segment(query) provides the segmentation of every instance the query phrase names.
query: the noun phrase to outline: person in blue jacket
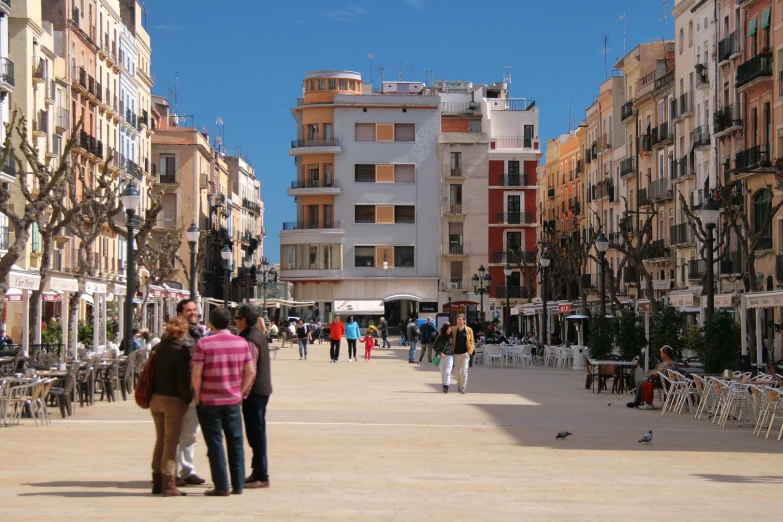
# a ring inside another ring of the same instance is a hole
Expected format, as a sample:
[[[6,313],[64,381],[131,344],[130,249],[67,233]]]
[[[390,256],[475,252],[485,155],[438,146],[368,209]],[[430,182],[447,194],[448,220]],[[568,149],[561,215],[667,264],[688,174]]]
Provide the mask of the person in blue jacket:
[[[427,354],[429,363],[433,361],[433,344],[438,334],[438,331],[431,316],[420,329],[421,335],[421,341],[422,349],[419,361],[420,363],[424,358],[425,354]]]
[[[355,320],[353,316],[350,316],[345,324],[345,336],[348,342],[349,356],[348,362],[352,362],[357,360],[356,356],[357,340],[361,337],[359,325]]]

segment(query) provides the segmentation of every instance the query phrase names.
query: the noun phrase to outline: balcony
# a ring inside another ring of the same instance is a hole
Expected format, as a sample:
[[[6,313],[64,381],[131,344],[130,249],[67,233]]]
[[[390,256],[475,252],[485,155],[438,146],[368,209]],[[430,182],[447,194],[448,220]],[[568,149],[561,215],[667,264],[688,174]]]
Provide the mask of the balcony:
[[[704,202],[703,189],[699,189],[691,192],[690,197],[690,206],[692,211],[699,210],[701,209]]]
[[[125,112],[125,120],[127,124],[131,127],[135,129],[138,129],[137,121],[137,117],[135,113],[133,113],[130,109],[126,109]]]
[[[535,265],[536,261],[536,251],[507,250],[509,251],[497,251],[493,252],[492,261],[493,264],[507,264],[515,265],[519,264],[529,266]]]
[[[458,115],[481,115],[481,107],[479,103],[473,101],[465,102],[441,102],[441,115],[451,116]]]
[[[742,34],[739,29],[718,42],[718,59],[721,64],[733,58],[741,55],[741,44]]]
[[[624,121],[632,117],[634,113],[634,109],[633,105],[635,100],[631,100],[621,105],[621,121],[626,122]]]
[[[554,198],[556,194],[556,190],[553,188],[549,188],[547,191],[547,195],[549,199],[553,199]]]
[[[6,182],[13,183],[16,179],[16,165],[13,154],[9,154],[6,162],[2,165],[2,169],[0,169],[0,179]],[[0,145],[0,157],[1,159],[4,149]]]
[[[528,186],[528,174],[514,173],[512,174],[502,174],[500,184],[502,186],[509,187]]]
[[[727,105],[722,108],[717,110],[714,116],[714,132],[716,137],[722,136],[724,134],[737,130],[742,130],[743,122],[739,105]]]
[[[598,200],[608,197],[610,202],[614,202],[614,189],[613,185],[610,180],[604,180],[593,186],[593,199]]]
[[[94,78],[90,75],[88,75],[87,80],[87,91],[89,96],[94,99],[96,95],[96,83]]]
[[[9,226],[0,226],[0,251],[7,251],[9,248],[10,235],[9,234]]]
[[[674,136],[674,132],[670,132],[668,122],[662,122],[657,128],[657,137],[658,135],[657,144],[659,146],[664,146],[673,142]]]
[[[176,175],[176,171],[161,171],[157,178],[157,184],[176,184],[177,182]],[[154,163],[153,165],[153,176],[156,170]]]
[[[250,199],[244,198],[242,200],[242,207],[252,213],[257,215],[260,214],[261,206],[260,204]]]
[[[733,274],[740,275],[744,273],[745,265],[745,259],[740,251],[730,251],[728,252],[724,252],[723,259],[719,264],[719,270],[721,275],[731,275]],[[777,263],[777,257],[776,260],[776,270],[779,265]]]
[[[681,223],[683,224],[678,224],[671,227],[670,231],[672,246],[691,244],[695,243],[692,229],[689,223]]]
[[[703,125],[705,126],[698,127],[693,131],[691,133],[691,141],[693,147],[697,147],[708,146],[710,143],[710,135],[708,125]]]
[[[672,172],[673,181],[678,180],[694,175],[694,169],[693,171],[694,164],[693,157],[691,157],[689,162],[689,156],[685,155],[676,162],[674,170]]]
[[[681,94],[677,101],[678,114],[677,118],[683,118],[694,114],[694,110],[690,94],[691,93],[685,93]]]
[[[584,162],[582,159],[580,159],[576,161],[575,175],[579,176],[578,175],[584,172]]]
[[[463,214],[462,202],[453,202],[448,205],[447,209],[447,213],[450,214]]]
[[[447,251],[448,255],[464,255],[464,246],[461,240],[457,242],[450,242],[448,246],[448,250]]]
[[[696,76],[696,88],[709,88],[708,66],[705,64],[695,64]]]
[[[642,135],[640,138],[641,151],[642,150],[647,153],[651,153],[653,146],[653,135]],[[656,138],[657,141],[657,135]]]
[[[702,277],[706,269],[706,264],[705,260],[701,259],[702,260],[695,260],[689,261],[688,266],[688,276],[689,280],[701,280]]]
[[[654,181],[651,181],[648,187],[648,193],[651,200],[654,201],[666,199],[674,197],[670,179],[667,176]]]
[[[742,64],[738,66],[736,76],[736,88],[740,88],[751,85],[764,80],[772,78],[773,70],[772,53],[763,53],[755,56]]]
[[[324,179],[311,179],[309,178],[291,182],[291,186],[288,190],[288,196],[309,195],[315,195],[319,194],[326,195],[336,195],[341,194],[341,189],[330,174]]]
[[[626,284],[637,284],[639,280],[637,268],[627,267],[627,266],[623,268],[623,279]]]
[[[15,85],[14,62],[7,58],[0,58],[0,92],[5,92],[9,93],[12,92]]]
[[[642,78],[640,78],[637,82],[636,88],[637,100],[640,99],[646,95],[651,93],[655,85],[655,71],[652,71]]]
[[[535,100],[530,100],[523,98],[509,98],[507,99],[491,99],[487,100],[491,111],[527,111],[535,107]]]
[[[49,133],[48,120],[48,111],[39,110],[33,120],[33,130],[35,135],[36,133],[39,137],[44,136]]]
[[[660,240],[651,241],[642,252],[642,258],[645,260],[662,259],[671,257],[671,251],[666,244],[665,240],[659,239]]]
[[[735,170],[737,174],[741,174],[763,168],[769,168],[772,166],[770,158],[769,146],[766,144],[753,147],[737,153],[735,157]]]
[[[74,66],[72,69],[72,77],[71,79],[73,88],[78,92],[87,93],[87,73],[83,67],[78,67]]]
[[[447,177],[451,177],[462,178],[463,176],[463,172],[461,167],[458,167],[454,168],[450,168],[449,173],[448,171]]]
[[[530,212],[525,213],[519,212],[507,212],[503,213],[497,213],[497,219],[496,224],[513,225],[523,225],[536,224],[535,221],[534,213]]]
[[[138,117],[138,125],[147,128],[149,119],[148,113],[146,109],[143,109]]]
[[[98,82],[96,80],[95,85],[95,97],[99,104],[103,104],[103,89],[102,85]]]
[[[508,299],[527,299],[529,296],[529,291],[527,287],[523,286],[513,286],[495,285],[495,298],[506,299],[506,292],[508,289]]]
[[[611,143],[611,138],[608,133],[602,135],[599,139],[597,143],[598,149],[599,154],[602,154],[606,152],[611,151],[612,146]]]
[[[519,136],[502,136],[491,139],[490,148],[491,150],[502,149],[534,149],[534,142],[537,146],[538,141],[533,139],[534,138]]]
[[[0,12],[4,13],[6,16],[10,15],[11,7],[11,0],[0,0]]]
[[[316,138],[314,139],[300,139],[291,141],[291,147],[288,153],[289,156],[296,156],[314,153],[335,154],[340,152],[341,150],[339,142],[336,138],[328,138],[320,139]]]
[[[283,223],[283,231],[308,230],[318,230],[341,229],[340,222],[338,221],[292,221]]]
[[[610,249],[614,245],[621,245],[623,241],[620,232],[611,232],[607,234],[607,237],[609,241]]]
[[[639,189],[638,192],[638,205],[639,207],[651,205],[651,201],[648,197],[647,189],[645,188],[643,189]]]
[[[779,283],[783,282],[783,255],[777,255],[776,258],[776,278],[778,282]]]

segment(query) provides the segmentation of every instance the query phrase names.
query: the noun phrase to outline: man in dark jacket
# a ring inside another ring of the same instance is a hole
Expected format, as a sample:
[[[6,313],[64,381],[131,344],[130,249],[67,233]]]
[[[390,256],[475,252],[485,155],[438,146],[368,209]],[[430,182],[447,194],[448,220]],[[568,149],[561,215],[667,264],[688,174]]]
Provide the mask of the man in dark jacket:
[[[381,348],[391,348],[391,345],[387,339],[388,335],[388,323],[384,317],[381,317],[379,324],[379,328],[382,339],[382,344]]]
[[[250,304],[241,304],[235,310],[234,319],[239,335],[249,342],[256,356],[256,377],[252,388],[242,405],[247,440],[253,451],[252,464],[252,473],[246,478],[245,489],[268,488],[270,484],[268,472],[267,443],[265,424],[265,418],[266,408],[272,391],[270,358],[268,342],[265,335],[255,326],[258,319],[258,313]]]
[[[415,357],[416,352],[417,344],[419,340],[420,331],[415,322],[415,317],[411,316],[408,323],[407,328],[407,337],[410,344],[409,353],[409,363],[414,364],[418,363]]]
[[[422,351],[418,362],[422,362],[426,352],[429,362],[433,361],[433,344],[438,332],[431,317],[429,317],[424,325],[420,328],[421,336]]]

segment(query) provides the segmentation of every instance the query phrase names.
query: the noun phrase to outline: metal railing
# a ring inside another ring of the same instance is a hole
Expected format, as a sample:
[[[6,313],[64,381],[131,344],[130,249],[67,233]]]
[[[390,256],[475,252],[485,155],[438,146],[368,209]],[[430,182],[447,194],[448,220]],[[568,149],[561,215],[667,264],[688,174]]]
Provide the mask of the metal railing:
[[[450,171],[449,176],[454,177],[462,177],[463,175],[461,167],[458,167],[454,168],[450,168]]]
[[[691,133],[691,141],[694,147],[705,146],[710,144],[710,136],[709,129],[707,125],[702,126],[698,127],[693,131]]]
[[[593,279],[593,274],[584,274],[580,276],[581,284],[582,282],[582,287],[586,289],[590,289],[595,288],[594,277]]]
[[[693,109],[690,97],[688,92],[684,92],[678,99],[677,102],[678,113],[678,117],[681,117],[689,113],[693,113]]]
[[[460,202],[458,203],[450,203],[448,210],[449,214],[462,214],[463,212],[462,207],[462,203]]]
[[[311,179],[307,179],[301,180],[291,182],[291,189],[318,188],[332,188],[338,186],[336,180],[328,178],[323,180],[319,179]]]
[[[723,260],[719,263],[720,274],[740,274],[744,273],[745,259],[741,251],[731,251],[724,253]],[[776,269],[778,268],[777,259],[776,257]]]
[[[709,86],[709,82],[708,69],[706,64],[696,64],[696,88],[700,88],[703,86]]]
[[[783,282],[783,255],[777,255],[776,258],[776,278],[779,282]]]
[[[643,252],[642,257],[644,259],[654,259],[670,257],[671,253],[664,239],[659,239],[650,242],[646,247]]]
[[[39,110],[34,121],[34,130],[38,131],[42,133],[48,133],[48,111]]]
[[[505,136],[495,138],[495,146],[497,149],[512,148],[533,148],[533,138],[526,138],[522,136]]]
[[[450,242],[448,248],[448,250],[449,254],[454,255],[462,255],[464,254],[462,242]]]
[[[535,105],[535,100],[530,100],[523,98],[509,98],[505,99],[487,99],[491,111],[526,111],[532,109]]]
[[[637,81],[636,92],[637,90],[637,97],[640,98],[652,91],[655,85],[655,71],[652,71]]]
[[[694,236],[690,224],[686,223],[672,225],[670,232],[672,245],[678,245],[694,243]]]
[[[158,184],[173,184],[177,183],[176,178],[176,171],[161,171],[158,176]]]
[[[15,86],[14,62],[7,58],[3,57],[4,58],[0,58],[0,81],[7,84],[11,86]]]
[[[736,87],[738,88],[747,84],[757,79],[764,77],[771,77],[773,73],[773,63],[771,54],[761,54],[755,56],[738,66],[736,76]]]
[[[508,250],[506,251],[497,251],[493,252],[492,260],[494,264],[519,264],[533,266],[536,262],[536,251],[528,251]]]
[[[764,167],[770,167],[771,165],[769,146],[767,143],[762,145],[758,145],[737,153],[735,157],[735,170],[741,172]]]
[[[528,175],[523,173],[514,173],[510,174],[502,174],[501,179],[500,186],[528,186]]]
[[[339,141],[335,138],[325,138],[323,139],[300,139],[291,141],[291,148],[318,147],[334,147],[339,146]]]
[[[480,104],[471,101],[461,102],[441,102],[441,115],[469,115],[480,114],[481,112]]]
[[[298,230],[328,229],[337,229],[341,228],[339,221],[322,221],[317,220],[313,221],[299,221],[283,222],[283,231]]]
[[[713,120],[714,122],[714,132],[719,133],[725,131],[725,130],[735,126],[742,126],[742,121],[741,114],[739,105],[734,105],[730,104],[723,107],[715,112]]]
[[[701,259],[702,260],[693,260],[689,261],[688,266],[688,276],[690,280],[699,280],[703,275],[706,269],[706,264],[705,260]]]
[[[633,116],[633,109],[634,111],[633,105],[634,101],[630,100],[621,106],[621,120],[624,121]]]
[[[553,198],[555,197],[555,189],[553,188],[549,188],[547,191],[548,198],[552,199]]]
[[[741,52],[741,43],[742,35],[738,29],[718,42],[718,59],[720,62],[729,60],[730,57]]]
[[[647,189],[643,188],[638,190],[638,206],[645,206],[650,204],[650,200],[648,197]]]
[[[670,179],[668,177],[664,177],[650,182],[648,189],[648,193],[651,200],[661,199],[673,196],[673,193]]]
[[[9,226],[0,226],[0,250],[7,251],[9,247],[10,236],[9,231]]]
[[[495,298],[506,298],[506,292],[508,289],[508,298],[513,299],[527,299],[529,295],[529,291],[527,287],[523,286],[513,286],[495,285]]]
[[[504,212],[500,213],[497,213],[497,224],[534,224],[534,214],[531,212]]]

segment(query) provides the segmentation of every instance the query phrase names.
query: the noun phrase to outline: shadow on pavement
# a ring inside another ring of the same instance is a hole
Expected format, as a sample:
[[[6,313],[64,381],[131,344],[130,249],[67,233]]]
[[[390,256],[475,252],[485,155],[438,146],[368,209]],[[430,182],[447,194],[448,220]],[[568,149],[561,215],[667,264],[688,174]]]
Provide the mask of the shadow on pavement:
[[[151,487],[151,481],[137,480],[128,482],[108,481],[55,481],[32,483],[23,484],[24,486],[53,488],[62,487],[97,488],[142,489]]]
[[[704,474],[696,474],[695,477],[701,478],[712,482],[731,483],[746,483],[769,484],[779,484],[783,483],[783,476],[752,476],[730,475]]]

